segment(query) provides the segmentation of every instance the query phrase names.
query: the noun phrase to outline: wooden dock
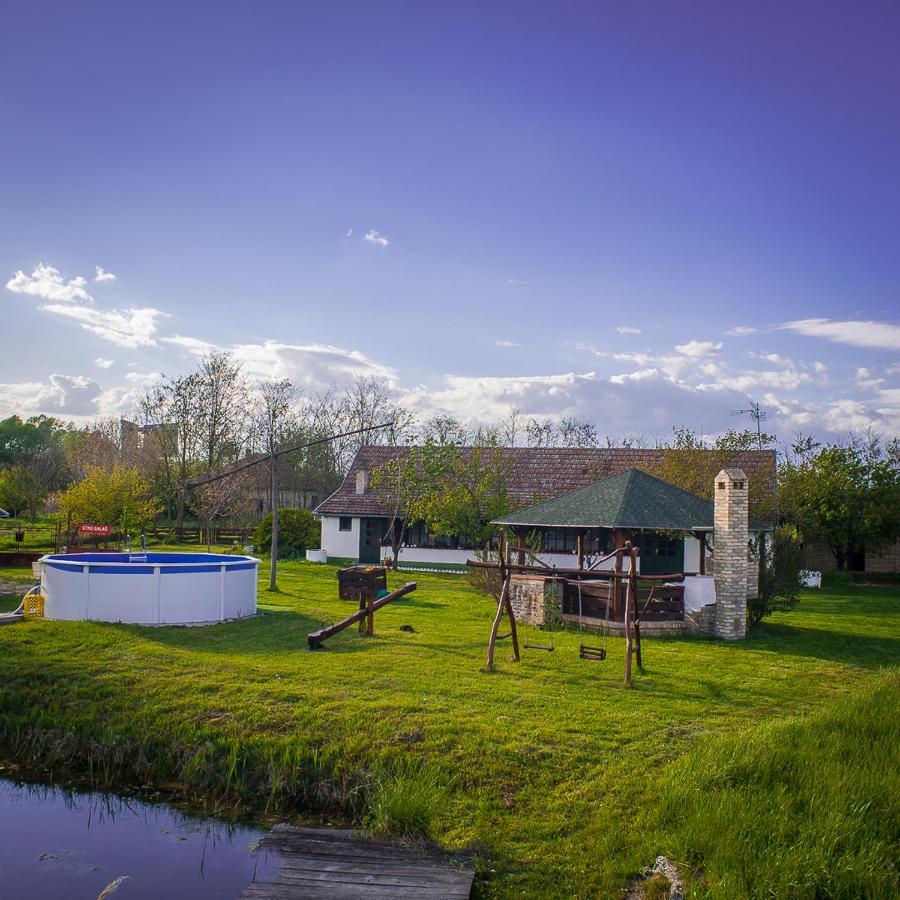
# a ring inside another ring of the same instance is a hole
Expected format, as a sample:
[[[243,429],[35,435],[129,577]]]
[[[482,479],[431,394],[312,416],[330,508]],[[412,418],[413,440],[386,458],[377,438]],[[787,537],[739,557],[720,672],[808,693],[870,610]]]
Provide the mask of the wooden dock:
[[[433,846],[406,846],[384,841],[365,839],[352,830],[298,827],[278,824],[260,842],[261,848],[277,855],[278,869],[269,882],[250,882],[240,896],[246,900],[294,900],[326,897],[344,900],[351,898],[450,898],[464,900],[470,896],[474,877],[471,852],[448,854]]]

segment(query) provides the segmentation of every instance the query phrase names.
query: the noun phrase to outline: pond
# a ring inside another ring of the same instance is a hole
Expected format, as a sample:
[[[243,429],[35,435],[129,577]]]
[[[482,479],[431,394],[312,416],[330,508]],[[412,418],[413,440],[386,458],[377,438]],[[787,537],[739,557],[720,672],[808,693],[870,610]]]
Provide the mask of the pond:
[[[251,880],[266,880],[276,868],[276,856],[256,845],[265,830],[187,815],[170,806],[147,803],[107,793],[73,791],[0,779],[0,896],[5,900],[27,900],[97,898],[106,889],[113,900],[135,900],[139,898],[235,898]]]

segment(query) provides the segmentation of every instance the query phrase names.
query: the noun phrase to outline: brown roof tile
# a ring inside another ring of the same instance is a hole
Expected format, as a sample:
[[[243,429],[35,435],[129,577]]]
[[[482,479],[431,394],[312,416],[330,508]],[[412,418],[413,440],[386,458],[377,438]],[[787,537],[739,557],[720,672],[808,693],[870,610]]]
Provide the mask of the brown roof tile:
[[[661,449],[604,448],[508,448],[504,451],[510,457],[510,469],[507,484],[512,510],[537,501],[552,498],[632,468],[653,469],[660,465],[667,450]],[[342,485],[316,509],[317,513],[332,515],[375,516],[391,516],[394,508],[388,490],[368,488],[363,495],[356,494],[356,472],[361,471],[371,472],[387,463],[399,454],[407,454],[410,448],[366,445],[360,448]],[[742,468],[750,480],[766,485],[766,493],[775,494],[775,450],[748,450],[733,452],[728,458],[728,465]],[[470,453],[472,448],[461,448],[463,452]]]

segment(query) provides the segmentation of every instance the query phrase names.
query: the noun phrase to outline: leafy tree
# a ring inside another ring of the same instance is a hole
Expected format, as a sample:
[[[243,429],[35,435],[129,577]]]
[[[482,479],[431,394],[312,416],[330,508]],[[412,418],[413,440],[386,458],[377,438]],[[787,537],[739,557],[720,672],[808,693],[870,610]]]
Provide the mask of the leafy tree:
[[[71,516],[73,524],[110,524],[123,534],[132,528],[137,529],[149,524],[160,512],[159,503],[152,496],[149,482],[135,469],[116,464],[110,471],[97,467],[90,468],[84,479],[56,496],[61,514],[66,517]]]
[[[788,525],[781,525],[772,533],[771,544],[761,536],[757,543],[757,551],[759,562],[759,579],[757,596],[748,599],[748,616],[751,626],[758,624],[764,617],[778,611],[788,611],[797,605],[802,584],[801,575],[804,568],[802,545],[797,529]]]
[[[395,524],[392,530],[392,543],[396,561],[405,525],[415,522],[423,522],[431,533],[463,538],[475,548],[489,545],[494,530],[489,521],[508,511],[507,485],[511,459],[497,441],[497,435],[483,431],[473,434],[472,447],[461,447],[454,443],[441,444],[429,439],[423,445],[411,447],[373,473],[373,487],[385,490],[395,501]]]
[[[30,510],[33,519],[39,506],[46,500],[47,492],[35,476],[20,466],[0,470],[0,507],[4,508],[15,516],[24,510]]]
[[[852,441],[849,445],[830,444],[784,461],[779,471],[779,498],[782,515],[797,527],[806,540],[822,541],[830,548],[839,569],[844,569],[851,555],[867,551],[876,553],[892,545],[900,534],[900,468],[891,444],[885,448],[879,443]]]
[[[755,432],[730,430],[710,443],[687,428],[677,430],[672,445],[665,448],[662,461],[651,473],[668,482],[700,496],[712,499],[714,479],[720,470],[730,464],[735,452],[758,449],[758,437]],[[772,486],[752,477],[748,482],[750,517],[770,520],[774,515],[774,504],[771,494]],[[771,446],[775,440],[775,435],[763,434],[762,439],[764,446]]]
[[[0,421],[0,468],[20,467],[31,473],[48,492],[65,485],[66,473],[63,445],[67,431],[64,425],[57,418],[41,415],[23,421],[19,416],[12,416]]]
[[[321,532],[320,524],[309,510],[299,509],[280,509],[278,517],[279,544],[277,549],[281,558],[303,555],[307,549],[315,549],[320,546]],[[255,534],[255,547],[258,552],[269,553],[271,549],[273,515],[269,513],[259,521]]]

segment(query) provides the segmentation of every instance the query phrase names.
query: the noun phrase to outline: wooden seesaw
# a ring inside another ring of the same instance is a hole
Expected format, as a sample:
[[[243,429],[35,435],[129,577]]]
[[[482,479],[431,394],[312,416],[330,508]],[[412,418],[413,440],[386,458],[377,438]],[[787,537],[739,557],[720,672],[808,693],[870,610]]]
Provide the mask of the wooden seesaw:
[[[370,596],[362,597],[359,602],[361,606],[356,613],[332,625],[327,626],[308,634],[307,638],[309,650],[314,650],[319,648],[325,640],[349,627],[356,622],[360,622],[360,632],[370,636],[374,635],[374,614],[377,610],[414,591],[417,587],[416,582],[409,582],[402,587],[376,600]],[[361,623],[365,620],[365,626]]]

